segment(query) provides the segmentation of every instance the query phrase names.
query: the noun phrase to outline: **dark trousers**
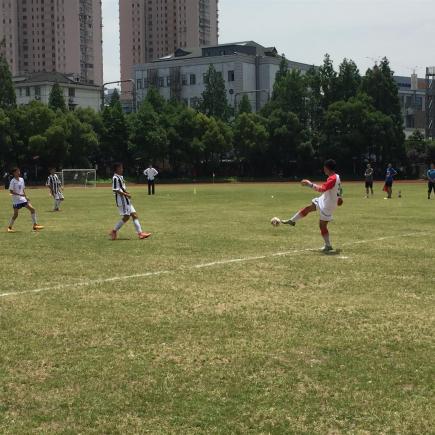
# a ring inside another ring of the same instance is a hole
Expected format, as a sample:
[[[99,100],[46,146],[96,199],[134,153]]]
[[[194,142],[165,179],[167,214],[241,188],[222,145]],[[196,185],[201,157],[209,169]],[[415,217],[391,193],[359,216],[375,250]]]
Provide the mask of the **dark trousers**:
[[[148,180],[148,195],[155,195],[155,181],[153,180]]]
[[[435,195],[435,182],[429,182],[428,185],[428,194],[429,198],[432,192],[433,189]]]

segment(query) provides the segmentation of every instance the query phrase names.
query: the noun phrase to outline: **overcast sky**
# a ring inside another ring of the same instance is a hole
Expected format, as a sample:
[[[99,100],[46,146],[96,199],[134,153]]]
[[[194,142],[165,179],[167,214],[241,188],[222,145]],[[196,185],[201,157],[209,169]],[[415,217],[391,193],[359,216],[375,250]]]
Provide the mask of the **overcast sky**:
[[[253,40],[265,46],[275,46],[280,53],[284,53],[291,60],[313,64],[320,64],[325,53],[329,53],[337,65],[345,57],[354,59],[362,73],[378,59],[387,55],[396,74],[409,75],[415,67],[420,76],[424,75],[426,66],[435,65],[435,51],[433,44],[435,37],[435,0],[220,0],[220,43],[248,40]],[[104,55],[105,81],[119,80],[119,39],[118,0],[103,0],[104,38]]]

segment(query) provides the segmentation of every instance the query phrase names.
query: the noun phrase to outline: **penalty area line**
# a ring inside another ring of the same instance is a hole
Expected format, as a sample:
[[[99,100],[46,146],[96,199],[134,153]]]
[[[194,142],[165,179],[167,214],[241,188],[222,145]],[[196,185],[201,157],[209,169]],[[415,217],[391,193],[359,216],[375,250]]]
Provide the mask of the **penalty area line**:
[[[231,259],[205,263],[189,266],[185,266],[172,270],[167,270],[152,272],[141,273],[130,275],[124,275],[90,280],[44,287],[14,292],[0,293],[0,298],[30,294],[35,294],[52,291],[63,290],[71,288],[78,288],[104,284],[106,283],[126,281],[134,279],[173,274],[179,272],[190,270],[197,270],[210,268],[223,265],[237,264],[250,262],[267,259],[294,255],[309,252],[315,252],[319,249],[307,248],[306,249],[294,250],[275,253],[265,255]],[[416,237],[420,237],[428,235],[428,233],[409,233],[405,234],[393,236],[388,236],[346,243],[341,246],[351,246],[372,243],[399,238]]]

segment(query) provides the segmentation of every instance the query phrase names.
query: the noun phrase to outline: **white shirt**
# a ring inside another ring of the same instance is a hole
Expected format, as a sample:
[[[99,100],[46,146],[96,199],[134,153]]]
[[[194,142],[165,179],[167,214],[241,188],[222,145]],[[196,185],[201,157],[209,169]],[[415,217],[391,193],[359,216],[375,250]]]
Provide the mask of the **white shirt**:
[[[158,171],[154,168],[147,168],[144,172],[144,174],[147,178],[149,181],[153,181],[158,174]]]
[[[340,177],[338,174],[334,174],[328,178],[327,182],[320,186],[314,184],[312,188],[318,192],[324,193],[316,200],[320,208],[325,214],[332,215],[334,211],[338,205],[338,198],[340,198],[342,194],[342,190]]]
[[[27,202],[27,200],[24,196],[25,184],[24,179],[20,177],[18,180],[14,178],[10,181],[9,190],[15,192],[19,195],[13,194],[12,196],[12,200],[14,205],[25,203]]]

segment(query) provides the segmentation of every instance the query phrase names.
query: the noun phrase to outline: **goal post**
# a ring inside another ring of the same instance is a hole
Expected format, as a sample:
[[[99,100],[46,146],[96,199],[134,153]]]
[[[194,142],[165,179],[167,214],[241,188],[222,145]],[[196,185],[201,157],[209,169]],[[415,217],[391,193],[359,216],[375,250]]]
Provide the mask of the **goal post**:
[[[96,187],[96,169],[63,169],[61,179],[63,186],[72,186],[88,188],[89,187]]]

